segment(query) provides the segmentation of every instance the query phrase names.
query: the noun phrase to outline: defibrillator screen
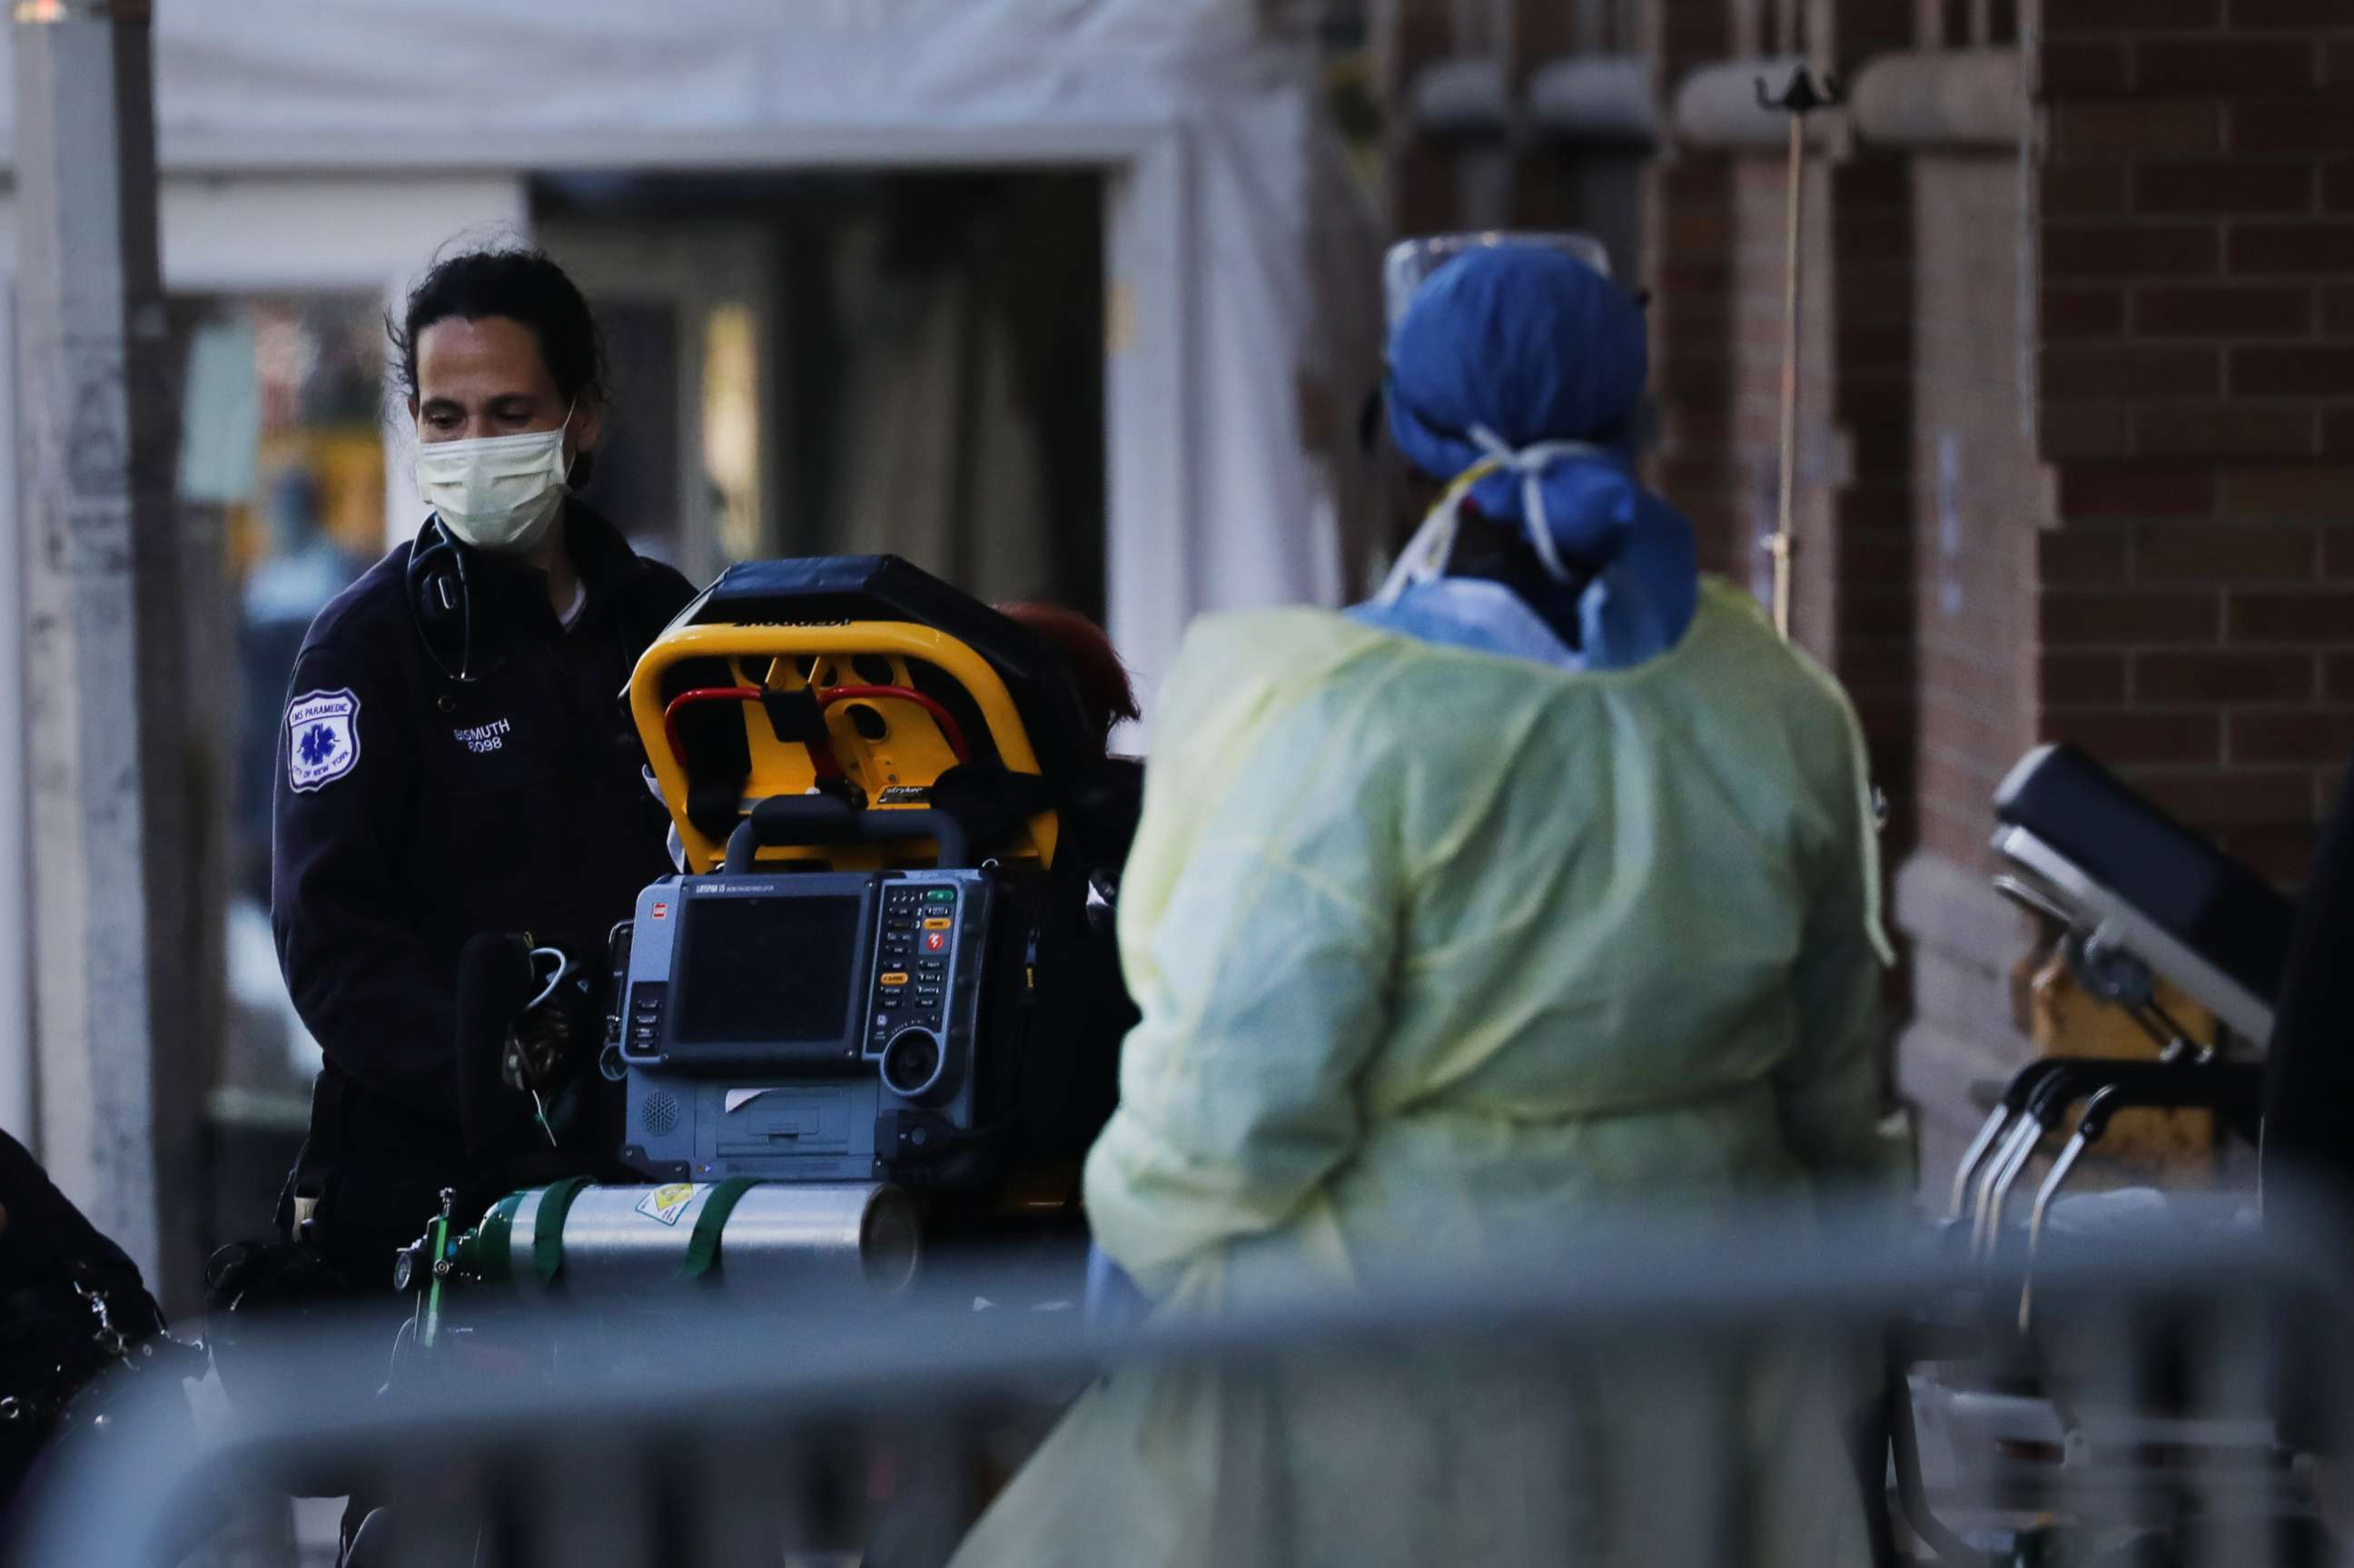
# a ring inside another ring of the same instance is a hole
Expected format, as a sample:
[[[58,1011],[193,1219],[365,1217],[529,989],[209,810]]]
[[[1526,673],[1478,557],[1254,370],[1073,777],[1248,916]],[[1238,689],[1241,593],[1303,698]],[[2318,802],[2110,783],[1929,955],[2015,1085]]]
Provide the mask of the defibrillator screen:
[[[849,1042],[858,1027],[850,1014],[858,980],[854,955],[865,922],[861,896],[702,897],[691,899],[680,939],[683,951],[671,989],[674,1045],[737,1046]]]

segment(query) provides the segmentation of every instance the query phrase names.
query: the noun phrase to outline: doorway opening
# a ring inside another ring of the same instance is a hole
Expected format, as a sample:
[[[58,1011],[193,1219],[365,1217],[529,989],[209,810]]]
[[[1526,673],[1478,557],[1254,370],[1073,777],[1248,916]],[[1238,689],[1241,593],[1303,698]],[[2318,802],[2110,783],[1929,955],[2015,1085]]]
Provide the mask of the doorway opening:
[[[1106,604],[1105,179],[1101,170],[1027,170],[548,176],[532,185],[534,234],[578,279],[607,327],[618,402],[589,498],[646,548],[703,578],[734,559],[784,555],[896,553],[983,599],[1046,599],[1101,619]]]

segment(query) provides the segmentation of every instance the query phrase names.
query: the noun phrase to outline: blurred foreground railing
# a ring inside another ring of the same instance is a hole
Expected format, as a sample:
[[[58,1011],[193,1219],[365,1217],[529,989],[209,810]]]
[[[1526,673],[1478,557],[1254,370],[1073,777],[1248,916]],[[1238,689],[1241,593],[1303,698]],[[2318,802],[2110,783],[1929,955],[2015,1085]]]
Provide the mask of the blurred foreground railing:
[[[1476,1278],[1412,1274],[1110,1342],[1088,1340],[1072,1311],[972,1311],[972,1296],[1014,1298],[1001,1277],[941,1282],[902,1301],[809,1301],[765,1317],[702,1311],[489,1319],[429,1366],[411,1356],[393,1395],[364,1406],[317,1395],[388,1350],[380,1333],[306,1338],[275,1352],[270,1377],[241,1383],[232,1416],[203,1425],[133,1415],[62,1466],[27,1522],[17,1563],[124,1565],[175,1561],[220,1513],[274,1492],[351,1489],[386,1504],[375,1562],[497,1565],[856,1562],[903,1568],[940,1563],[1076,1393],[1109,1368],[1109,1391],[1090,1396],[1091,1441],[1051,1455],[1019,1505],[1034,1533],[1007,1563],[1825,1564],[1869,1561],[1870,1541],[1923,1561],[2283,1565],[2326,1560],[2300,1472],[2274,1436],[2279,1411],[2326,1435],[2349,1412],[2349,1307],[2322,1240],[2204,1234],[2175,1245],[2161,1224],[2104,1242],[2048,1241],[2037,1265],[2034,1333],[2018,1330],[2019,1284],[1949,1260],[1927,1233],[1762,1216],[1734,1227],[1623,1226],[1555,1255]],[[1923,1528],[1887,1530],[1892,1479],[1903,1482]],[[1893,1345],[1900,1361],[1893,1401],[1871,1400]],[[1145,1421],[1160,1475],[1136,1456]],[[1878,1414],[1896,1414],[1895,1467]]]

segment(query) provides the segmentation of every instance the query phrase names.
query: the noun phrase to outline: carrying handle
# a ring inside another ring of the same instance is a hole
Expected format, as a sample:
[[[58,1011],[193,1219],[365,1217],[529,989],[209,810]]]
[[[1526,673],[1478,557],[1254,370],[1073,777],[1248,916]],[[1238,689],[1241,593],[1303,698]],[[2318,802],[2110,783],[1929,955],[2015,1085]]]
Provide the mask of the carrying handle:
[[[937,864],[943,869],[966,867],[970,863],[970,836],[963,822],[949,812],[929,809],[854,810],[832,796],[774,796],[760,801],[729,835],[724,864],[725,874],[740,875],[753,873],[760,848],[789,845],[880,842],[930,836],[938,844]]]
[[[967,643],[931,628],[898,621],[856,621],[846,624],[797,627],[743,624],[674,625],[644,652],[632,673],[628,694],[632,719],[692,866],[725,865],[721,838],[696,829],[688,810],[692,783],[666,737],[666,678],[683,663],[703,660],[726,661],[730,681],[743,679],[748,662],[770,670],[777,662],[814,658],[847,662],[865,654],[933,666],[963,690],[980,712],[981,729],[964,733],[980,756],[993,748],[997,763],[1014,774],[1038,774],[1043,769],[1003,678],[991,663]],[[1028,833],[1042,863],[1052,864],[1059,836],[1056,816],[1050,810],[1029,819]]]

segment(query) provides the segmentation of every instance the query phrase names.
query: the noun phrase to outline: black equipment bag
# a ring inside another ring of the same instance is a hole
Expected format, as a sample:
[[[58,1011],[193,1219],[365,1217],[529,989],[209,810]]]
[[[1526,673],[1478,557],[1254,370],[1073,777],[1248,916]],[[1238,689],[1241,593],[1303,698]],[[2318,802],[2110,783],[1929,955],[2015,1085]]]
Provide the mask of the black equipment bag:
[[[72,1429],[89,1429],[134,1375],[196,1376],[204,1370],[204,1351],[169,1339],[164,1316],[132,1260],[67,1199],[23,1144],[0,1132],[0,1498],[12,1503],[48,1447]]]

